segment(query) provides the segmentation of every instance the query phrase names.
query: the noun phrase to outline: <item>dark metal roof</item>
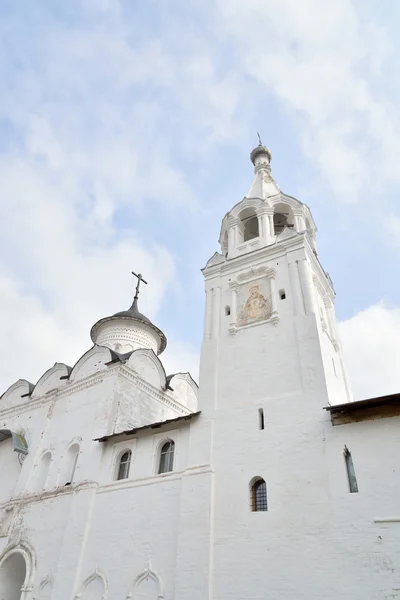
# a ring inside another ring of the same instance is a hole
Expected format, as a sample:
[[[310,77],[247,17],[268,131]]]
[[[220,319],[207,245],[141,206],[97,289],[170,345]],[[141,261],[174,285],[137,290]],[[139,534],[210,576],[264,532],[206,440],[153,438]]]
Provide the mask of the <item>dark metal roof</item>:
[[[11,437],[12,435],[11,431],[6,429],[0,429],[0,442],[4,441],[6,439]]]
[[[394,394],[378,397],[336,405],[324,407],[324,409],[332,413],[339,412],[352,412],[368,408],[375,407],[382,407],[380,406],[399,404],[400,402],[400,393],[396,393]]]
[[[162,331],[149,320],[146,316],[139,312],[138,307],[138,300],[136,295],[131,306],[128,310],[118,312],[108,317],[103,318],[96,322],[93,326],[90,333],[92,341],[96,344],[95,338],[100,325],[107,321],[115,319],[132,319],[146,325],[152,329],[157,333],[161,340],[159,352],[157,353],[161,354],[165,350],[167,343],[166,337]]]
[[[200,414],[201,410],[196,412],[192,413],[171,419],[154,423],[152,423],[136,428],[115,433],[105,436],[99,438],[95,438],[94,441],[104,442],[116,437],[124,435],[132,435],[147,429],[154,429],[162,427],[164,425],[168,425],[176,422],[188,420]]]
[[[329,411],[331,416],[332,425],[342,425],[361,421],[400,416],[400,393],[390,395],[378,397],[337,405],[325,407],[325,410]]]
[[[250,159],[254,165],[256,157],[260,154],[267,154],[270,162],[272,157],[270,150],[260,142],[258,146],[252,150],[251,154],[250,155]]]

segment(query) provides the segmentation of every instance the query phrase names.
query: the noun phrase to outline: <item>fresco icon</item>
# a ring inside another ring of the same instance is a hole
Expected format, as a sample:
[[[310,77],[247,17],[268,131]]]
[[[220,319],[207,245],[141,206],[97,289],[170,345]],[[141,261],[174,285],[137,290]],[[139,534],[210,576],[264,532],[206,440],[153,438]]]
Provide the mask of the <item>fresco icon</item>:
[[[260,283],[252,283],[241,288],[239,299],[239,306],[238,325],[241,326],[268,319],[271,317],[271,300],[266,289],[267,285],[265,281],[264,285]]]

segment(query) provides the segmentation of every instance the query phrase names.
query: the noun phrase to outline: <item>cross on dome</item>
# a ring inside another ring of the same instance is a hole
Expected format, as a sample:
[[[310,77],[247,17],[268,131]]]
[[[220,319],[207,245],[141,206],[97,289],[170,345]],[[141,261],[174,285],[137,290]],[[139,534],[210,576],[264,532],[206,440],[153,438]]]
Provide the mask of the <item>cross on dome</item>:
[[[91,336],[92,340],[95,344],[108,346],[113,350],[121,353],[130,351],[140,347],[153,349],[156,354],[160,354],[165,349],[166,343],[166,338],[162,331],[157,327],[144,315],[138,310],[138,300],[141,283],[148,284],[141,273],[137,274],[132,271],[132,275],[137,278],[134,298],[132,304],[128,310],[121,311],[99,320],[91,329]]]
[[[133,275],[138,279],[135,291],[134,301],[136,298],[136,300],[138,299],[140,284],[142,282],[147,285],[148,283],[149,282],[145,281],[141,273],[137,274],[132,271],[132,275]]]

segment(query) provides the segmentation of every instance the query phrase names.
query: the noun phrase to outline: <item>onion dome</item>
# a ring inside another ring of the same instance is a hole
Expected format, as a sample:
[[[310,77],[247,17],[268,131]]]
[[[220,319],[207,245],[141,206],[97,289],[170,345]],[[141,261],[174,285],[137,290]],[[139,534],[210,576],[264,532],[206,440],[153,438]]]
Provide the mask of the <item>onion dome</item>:
[[[250,157],[252,162],[255,167],[265,163],[270,164],[272,157],[272,153],[267,147],[263,145],[259,134],[257,134],[259,139],[259,145],[251,151]]]
[[[93,325],[90,333],[93,343],[98,345],[105,346],[121,354],[126,353],[141,348],[145,348],[152,349],[157,355],[162,353],[166,347],[167,341],[164,333],[139,311],[138,306],[139,287],[141,282],[146,283],[141,274],[137,275],[133,273],[138,279],[133,303],[129,309],[101,319]]]

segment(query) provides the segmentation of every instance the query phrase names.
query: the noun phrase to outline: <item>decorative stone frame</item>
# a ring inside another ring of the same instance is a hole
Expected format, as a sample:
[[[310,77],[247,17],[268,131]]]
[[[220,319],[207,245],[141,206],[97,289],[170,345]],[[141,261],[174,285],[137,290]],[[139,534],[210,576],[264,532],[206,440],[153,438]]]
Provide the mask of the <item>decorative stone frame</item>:
[[[49,585],[51,589],[53,582],[51,576],[47,575],[47,576],[43,578],[40,582],[35,595],[32,600],[37,600],[39,599],[39,595],[44,588],[48,585]]]
[[[106,578],[104,574],[96,567],[95,571],[85,579],[80,588],[78,593],[74,596],[74,600],[79,600],[84,597],[84,594],[88,585],[93,581],[97,579],[102,582],[104,591],[102,596],[100,600],[107,600],[108,596],[108,583]]]
[[[126,600],[134,600],[136,595],[135,593],[136,589],[144,579],[149,578],[153,580],[158,586],[158,592],[157,596],[158,600],[164,600],[164,592],[162,580],[159,574],[152,568],[151,561],[149,561],[147,567],[140,572],[139,572],[134,581],[130,591],[126,597]]]
[[[276,273],[275,269],[264,267],[260,267],[256,268],[252,268],[245,272],[238,274],[236,280],[229,282],[229,286],[231,290],[231,321],[229,327],[229,333],[234,336],[240,330],[256,326],[261,324],[270,323],[276,326],[279,322],[279,316],[277,310],[277,297],[275,277]],[[271,303],[271,317],[265,320],[240,326],[237,325],[238,308],[237,305],[237,293],[240,285],[255,281],[265,277],[270,281]]]
[[[21,554],[25,562],[26,570],[25,578],[21,590],[20,600],[30,600],[32,597],[31,593],[32,593],[36,569],[36,557],[33,548],[26,541],[22,541],[10,546],[6,547],[0,557],[0,567],[4,564],[6,560],[14,554]]]

